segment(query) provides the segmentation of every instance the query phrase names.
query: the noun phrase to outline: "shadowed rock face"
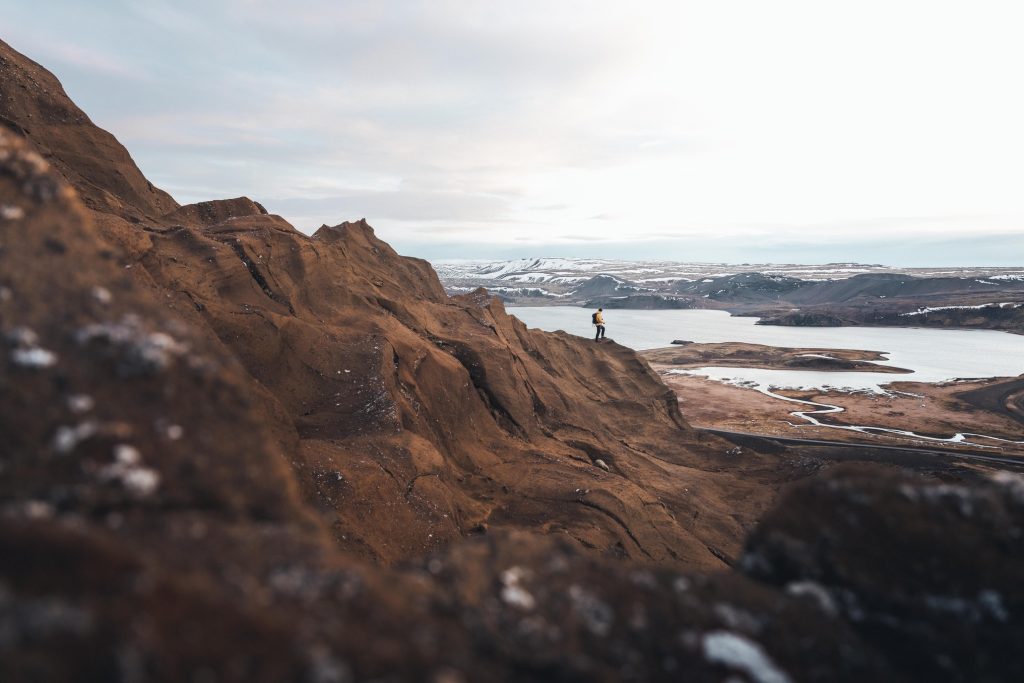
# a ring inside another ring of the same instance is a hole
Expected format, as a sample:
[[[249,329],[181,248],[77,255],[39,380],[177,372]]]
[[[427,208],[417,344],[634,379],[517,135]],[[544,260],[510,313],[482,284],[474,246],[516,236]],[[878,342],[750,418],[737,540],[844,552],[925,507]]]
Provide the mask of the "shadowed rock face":
[[[475,530],[502,525],[566,534],[599,551],[710,568],[722,563],[709,546],[735,556],[743,529],[725,503],[742,492],[764,501],[766,494],[730,475],[709,473],[696,436],[683,421],[673,396],[633,351],[620,347],[596,348],[575,337],[530,332],[486,294],[448,298],[426,262],[400,257],[363,221],[322,228],[308,238],[277,217],[250,212],[214,224],[148,228],[146,249],[128,264],[151,277],[167,305],[218,340],[278,402],[276,417],[290,425],[301,446],[291,457],[308,499],[347,550],[387,563],[418,556]],[[599,458],[612,467],[607,474],[592,464]],[[696,525],[693,513],[699,508],[706,518]]]
[[[828,477],[809,482],[768,515],[749,540],[740,565],[747,574],[793,593],[818,596],[877,650],[882,652],[903,676],[925,680],[1016,680],[1024,675],[1024,662],[1010,655],[1024,638],[1024,591],[1018,578],[1024,573],[1024,478],[1003,472],[989,482],[951,483],[922,480],[875,468],[849,469],[843,477]]]
[[[850,610],[838,610],[817,591],[783,589],[820,542],[814,525],[792,528],[788,511],[841,527],[860,498],[925,486],[918,478],[834,474],[829,480],[865,492],[825,501],[814,487],[798,490],[755,538],[774,538],[772,528],[796,540],[770,552],[752,539],[742,563],[756,580],[723,570],[782,482],[806,471],[775,456],[720,457],[732,445],[699,436],[686,425],[671,394],[632,350],[528,330],[484,292],[448,299],[427,263],[398,256],[363,221],[322,228],[309,238],[247,198],[179,207],[159,192],[138,195],[129,156],[82,118],[78,130],[28,140],[0,130],[0,563],[0,677],[4,680],[436,680],[720,680],[731,674],[754,680],[893,680],[908,675],[908,663]],[[1011,543],[1022,524],[1020,507],[1007,504],[966,520],[949,553],[972,550],[971,529],[985,529],[989,562],[1016,561]],[[1008,572],[985,576],[984,619],[1004,608],[1006,633],[1019,632],[1021,610]],[[826,580],[822,589],[885,609],[894,599],[868,580]],[[67,100],[51,76],[4,46],[4,69],[45,84],[58,106]],[[917,627],[927,614],[894,627],[915,657],[927,658],[934,635]],[[16,79],[1,82],[12,129],[30,129],[20,87]],[[973,485],[987,496],[1008,496],[1021,484],[1010,478]],[[976,638],[986,672],[1004,671],[989,640]],[[871,540],[850,531],[837,541],[847,555]],[[76,165],[75,150],[95,147],[97,168]],[[971,663],[957,654],[943,671],[971,672]],[[915,581],[918,569],[896,561],[892,568]],[[103,180],[114,163],[126,186]],[[52,167],[31,145],[48,150]],[[933,529],[921,518],[921,539]]]

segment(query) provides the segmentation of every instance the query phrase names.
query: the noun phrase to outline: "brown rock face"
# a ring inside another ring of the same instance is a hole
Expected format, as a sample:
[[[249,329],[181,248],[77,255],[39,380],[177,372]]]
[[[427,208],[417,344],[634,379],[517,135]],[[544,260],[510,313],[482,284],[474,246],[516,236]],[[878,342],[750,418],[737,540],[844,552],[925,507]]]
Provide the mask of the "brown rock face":
[[[59,81],[48,71],[0,41],[0,124],[30,140],[35,148],[77,189],[84,204],[90,208],[134,220],[157,217],[177,208],[177,203],[166,193],[156,188],[145,178],[123,146],[109,133],[95,126],[86,115],[69,99]]]
[[[569,535],[602,552],[709,567],[738,552],[740,537],[755,515],[730,509],[727,501],[753,497],[762,508],[770,494],[728,475],[707,477],[705,456],[695,454],[696,436],[685,426],[671,394],[632,352],[620,347],[596,349],[574,338],[529,332],[486,295],[450,299],[426,262],[398,256],[364,221],[323,228],[309,238],[247,197],[182,206],[148,185],[124,148],[77,109],[51,74],[3,45],[4,117],[46,156],[94,211],[93,220],[115,263],[126,268],[137,288],[146,288],[212,344],[232,354],[249,373],[250,391],[265,396],[278,443],[302,443],[289,456],[303,490],[346,547],[385,563],[417,556],[480,527],[513,526]],[[600,458],[611,472],[593,465]]]
[[[180,207],[162,217],[161,221],[172,224],[207,225],[215,225],[231,218],[266,215],[268,213],[263,206],[246,197],[240,197],[235,199],[207,201]]]
[[[0,44],[4,116],[26,139],[0,128],[0,630],[0,680],[679,680],[895,680],[914,677],[913,663],[946,637],[919,627],[927,612],[891,623],[921,572],[914,563],[889,563],[902,577],[889,592],[876,590],[880,563],[850,561],[852,576],[824,569],[855,553],[865,539],[846,524],[864,496],[888,500],[922,488],[920,477],[836,475],[819,486],[848,486],[837,507],[815,487],[799,489],[749,543],[742,563],[751,577],[725,570],[781,482],[807,469],[773,455],[722,456],[731,446],[689,429],[672,394],[630,349],[528,330],[483,291],[449,299],[427,263],[399,256],[363,221],[322,228],[310,238],[246,198],[181,207],[148,184],[115,139],[92,126],[42,68]],[[982,620],[999,619],[1008,636],[969,639],[988,677],[1015,670],[995,651],[1021,630],[1014,541],[1024,523],[1016,478],[963,486],[990,501],[962,520],[948,553],[985,551],[984,559],[1008,568],[956,586],[965,566],[929,587]],[[919,669],[969,676],[973,663],[952,646],[948,661]],[[898,636],[912,655],[902,655],[875,628],[880,623]],[[913,551],[927,554],[927,517]],[[813,520],[844,533],[838,541]],[[793,589],[795,578],[822,584]]]
[[[477,528],[507,526],[567,534],[601,551],[705,567],[721,565],[708,545],[735,554],[741,530],[720,505],[726,492],[705,470],[704,457],[694,454],[697,438],[679,415],[676,401],[644,363],[626,348],[590,346],[578,338],[530,332],[486,294],[449,299],[426,262],[400,257],[363,221],[324,228],[307,238],[278,217],[258,214],[232,216],[214,225],[181,226],[149,232],[150,247],[137,262],[169,296],[167,305],[193,316],[239,359],[254,379],[273,394],[300,439],[302,457],[295,460],[310,499],[346,548],[386,563],[421,555]],[[710,521],[695,526],[692,514],[699,506]],[[593,465],[598,458],[610,466],[608,474]],[[754,487],[732,480],[729,485],[753,492]],[[692,482],[695,491],[680,490],[679,482]]]

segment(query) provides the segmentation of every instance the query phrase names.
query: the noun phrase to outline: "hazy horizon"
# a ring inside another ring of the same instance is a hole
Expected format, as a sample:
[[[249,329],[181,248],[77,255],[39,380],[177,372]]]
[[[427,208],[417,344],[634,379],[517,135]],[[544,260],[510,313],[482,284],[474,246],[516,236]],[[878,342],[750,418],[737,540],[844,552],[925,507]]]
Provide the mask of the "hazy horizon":
[[[886,259],[879,259],[877,247],[847,245],[841,250],[831,250],[827,247],[805,248],[800,245],[779,245],[773,249],[749,250],[742,247],[698,248],[686,243],[655,246],[627,242],[576,248],[570,253],[556,245],[536,245],[506,248],[492,245],[478,245],[476,250],[463,246],[464,255],[451,255],[444,245],[422,243],[411,250],[394,247],[402,254],[423,258],[431,262],[496,261],[530,258],[603,259],[629,261],[661,261],[685,263],[710,263],[730,265],[756,264],[823,265],[834,263],[874,264],[894,268],[1024,268],[1024,259],[1017,255],[1024,254],[1024,236],[999,237],[986,244],[976,238],[964,238],[973,248],[965,249],[958,243],[931,244],[922,249],[910,242],[890,246]],[[962,257],[965,253],[972,254],[977,260]],[[759,254],[760,258],[748,257],[753,253]]]
[[[78,105],[125,144],[147,177],[183,203],[248,195],[306,232],[364,216],[399,252],[431,259],[503,259],[539,255],[687,261],[817,263],[853,261],[901,266],[1018,266],[1024,262],[1024,92],[1017,86],[1024,45],[1017,37],[1024,6],[999,0],[952,4],[905,0],[837,4],[805,0],[725,2],[529,2],[499,5],[454,1],[335,2],[310,0],[286,8],[265,0],[48,2],[48,6],[0,0],[5,25],[0,38],[56,74]]]

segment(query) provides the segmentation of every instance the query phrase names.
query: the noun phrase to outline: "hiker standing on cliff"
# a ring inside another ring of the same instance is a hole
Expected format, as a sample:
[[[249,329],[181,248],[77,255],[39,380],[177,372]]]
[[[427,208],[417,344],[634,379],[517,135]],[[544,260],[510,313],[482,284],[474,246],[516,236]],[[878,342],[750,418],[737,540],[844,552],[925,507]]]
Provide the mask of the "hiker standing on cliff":
[[[595,342],[605,338],[605,321],[603,315],[603,308],[599,308],[596,312],[592,314],[592,322],[596,329],[595,338]]]

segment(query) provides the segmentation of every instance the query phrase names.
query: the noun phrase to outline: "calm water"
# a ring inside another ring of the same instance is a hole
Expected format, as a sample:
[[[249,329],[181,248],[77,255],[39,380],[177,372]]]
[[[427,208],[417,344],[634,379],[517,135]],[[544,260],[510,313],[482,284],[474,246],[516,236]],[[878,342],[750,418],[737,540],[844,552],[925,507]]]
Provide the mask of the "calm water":
[[[913,370],[913,374],[900,374],[723,368],[703,368],[694,373],[722,380],[745,381],[768,387],[828,387],[876,390],[879,385],[895,381],[938,382],[958,378],[1014,376],[1024,373],[1024,336],[989,330],[951,330],[887,327],[844,327],[834,328],[758,326],[755,318],[733,317],[722,311],[692,310],[647,311],[643,310],[607,310],[605,314],[608,337],[623,345],[639,350],[669,346],[674,338],[704,343],[733,341],[788,347],[808,347],[873,350],[887,353],[888,364]],[[567,307],[508,307],[509,311],[529,326],[551,331],[560,330],[592,338],[591,309]]]

